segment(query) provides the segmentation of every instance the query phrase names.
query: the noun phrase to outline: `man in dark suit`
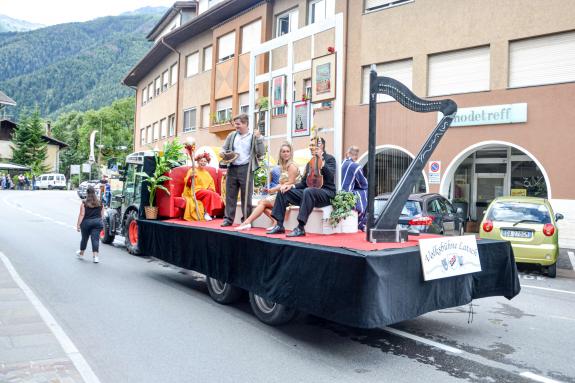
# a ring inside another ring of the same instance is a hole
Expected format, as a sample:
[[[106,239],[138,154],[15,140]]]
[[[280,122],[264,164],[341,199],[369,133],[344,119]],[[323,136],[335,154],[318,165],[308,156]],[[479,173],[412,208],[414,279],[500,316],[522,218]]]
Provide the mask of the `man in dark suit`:
[[[312,139],[310,143],[310,150],[313,156],[317,154],[323,159],[323,167],[320,169],[323,176],[323,186],[320,188],[314,188],[308,187],[306,181],[310,171],[310,167],[309,162],[306,166],[304,176],[298,184],[282,185],[276,198],[272,213],[273,218],[277,220],[277,225],[267,232],[269,234],[281,234],[286,232],[283,224],[286,208],[290,205],[299,205],[298,226],[286,237],[297,237],[305,235],[305,225],[314,207],[322,207],[330,205],[331,201],[335,196],[336,192],[335,180],[336,166],[336,162],[334,157],[324,152],[325,142],[324,138],[319,138],[316,146],[316,139]]]

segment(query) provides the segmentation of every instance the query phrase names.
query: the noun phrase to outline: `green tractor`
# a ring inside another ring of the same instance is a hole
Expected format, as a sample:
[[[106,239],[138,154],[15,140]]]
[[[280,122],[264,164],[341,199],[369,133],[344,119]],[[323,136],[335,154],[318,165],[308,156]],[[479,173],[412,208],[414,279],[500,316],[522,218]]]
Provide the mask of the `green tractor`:
[[[101,241],[105,244],[112,244],[117,234],[125,238],[125,245],[127,250],[130,254],[137,255],[140,253],[138,245],[138,225],[137,221],[143,213],[143,209],[141,201],[145,201],[148,197],[148,190],[143,184],[140,172],[145,172],[149,174],[153,171],[155,165],[153,152],[136,152],[126,156],[125,167],[121,178],[123,185],[121,193],[116,195],[112,198],[111,207],[107,208],[103,220],[103,229],[100,234]]]

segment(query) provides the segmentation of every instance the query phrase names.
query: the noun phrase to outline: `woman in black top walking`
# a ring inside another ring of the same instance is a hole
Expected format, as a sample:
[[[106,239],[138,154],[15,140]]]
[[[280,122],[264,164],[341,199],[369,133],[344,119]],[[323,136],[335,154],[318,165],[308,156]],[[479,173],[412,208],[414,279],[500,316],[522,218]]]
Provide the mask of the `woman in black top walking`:
[[[99,263],[99,236],[103,226],[102,220],[103,212],[103,207],[96,195],[95,189],[90,185],[87,189],[86,199],[81,205],[77,223],[77,229],[81,234],[80,250],[77,251],[77,255],[80,259],[84,256],[84,252],[87,246],[88,237],[90,237],[92,246],[93,258],[93,263]]]

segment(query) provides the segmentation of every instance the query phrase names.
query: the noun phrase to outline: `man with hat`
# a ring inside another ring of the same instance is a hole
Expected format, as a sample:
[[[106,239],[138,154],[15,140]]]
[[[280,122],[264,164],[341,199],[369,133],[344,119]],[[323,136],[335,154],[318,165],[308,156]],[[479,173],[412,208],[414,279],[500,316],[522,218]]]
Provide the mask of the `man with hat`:
[[[253,173],[258,167],[258,158],[262,158],[265,153],[265,149],[263,138],[260,133],[259,129],[255,128],[253,133],[250,132],[248,127],[249,119],[248,115],[243,113],[233,118],[232,122],[236,130],[228,135],[222,148],[222,157],[224,161],[231,160],[228,166],[226,177],[226,195],[224,221],[221,225],[223,227],[231,226],[234,220],[235,216],[238,194],[241,193],[241,202],[243,219],[248,217],[251,213],[251,199],[253,192]]]

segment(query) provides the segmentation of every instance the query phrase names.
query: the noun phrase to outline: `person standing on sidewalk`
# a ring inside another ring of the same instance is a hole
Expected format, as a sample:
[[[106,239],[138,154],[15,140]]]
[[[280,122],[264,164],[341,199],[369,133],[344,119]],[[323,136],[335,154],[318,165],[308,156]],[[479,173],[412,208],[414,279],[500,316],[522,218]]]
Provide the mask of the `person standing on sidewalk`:
[[[86,197],[85,201],[82,202],[77,222],[77,231],[81,232],[80,250],[77,251],[77,255],[80,259],[84,256],[84,252],[87,246],[88,238],[90,237],[92,246],[93,260],[94,263],[99,263],[99,236],[103,226],[102,218],[104,209],[96,194],[94,187],[90,186],[87,189]]]

